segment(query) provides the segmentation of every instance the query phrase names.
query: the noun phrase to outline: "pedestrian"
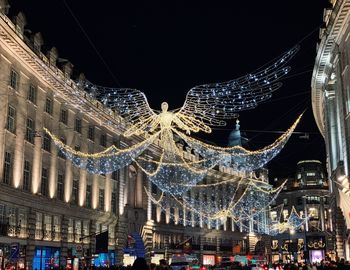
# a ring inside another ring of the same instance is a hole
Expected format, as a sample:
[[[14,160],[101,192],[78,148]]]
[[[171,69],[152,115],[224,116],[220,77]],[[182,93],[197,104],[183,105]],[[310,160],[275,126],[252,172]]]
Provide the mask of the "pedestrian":
[[[149,268],[145,259],[143,258],[138,257],[134,262],[132,268],[131,266],[131,270],[149,270]]]

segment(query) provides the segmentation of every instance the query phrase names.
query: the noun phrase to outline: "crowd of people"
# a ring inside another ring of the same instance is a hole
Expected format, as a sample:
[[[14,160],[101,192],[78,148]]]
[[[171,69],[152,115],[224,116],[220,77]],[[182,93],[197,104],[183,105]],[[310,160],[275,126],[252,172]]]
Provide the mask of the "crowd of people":
[[[318,263],[298,263],[294,262],[290,263],[277,263],[261,267],[263,269],[274,270],[350,270],[350,263],[342,259],[338,261],[333,261],[323,260]],[[138,258],[134,261],[133,265],[123,266],[98,267],[97,267],[92,270],[108,270],[106,269],[115,270],[171,270],[171,267],[168,265],[166,260],[160,260],[159,265],[152,263],[148,264],[144,258]],[[251,266],[246,264],[237,264],[231,269],[238,270],[253,270]],[[215,270],[216,266],[212,266],[210,267],[206,267],[206,269],[211,270],[211,269]],[[256,267],[258,270],[260,267]],[[182,269],[186,270],[185,268]]]

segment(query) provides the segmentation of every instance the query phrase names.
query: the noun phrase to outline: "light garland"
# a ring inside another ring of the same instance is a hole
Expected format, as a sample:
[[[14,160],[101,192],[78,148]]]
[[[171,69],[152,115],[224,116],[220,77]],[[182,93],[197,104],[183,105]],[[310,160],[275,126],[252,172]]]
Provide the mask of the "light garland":
[[[264,211],[279,193],[283,186],[273,189],[267,182],[258,181],[254,184],[251,183],[257,180],[242,178],[240,180],[228,183],[223,181],[221,188],[213,188],[201,187],[201,190],[192,189],[180,196],[177,194],[168,194],[157,201],[150,193],[146,191],[147,195],[151,198],[151,201],[169,214],[168,209],[173,208],[182,209],[187,212],[191,213],[191,224],[206,223],[212,224],[213,220],[219,224],[230,218],[236,223],[241,222],[248,222],[252,219],[259,218]]]

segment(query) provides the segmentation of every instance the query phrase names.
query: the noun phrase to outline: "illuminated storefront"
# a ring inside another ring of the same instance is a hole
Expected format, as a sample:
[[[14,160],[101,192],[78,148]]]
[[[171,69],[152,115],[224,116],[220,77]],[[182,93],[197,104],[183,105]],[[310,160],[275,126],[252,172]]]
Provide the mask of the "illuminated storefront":
[[[59,261],[60,255],[60,248],[52,247],[47,247],[37,246],[35,249],[35,253],[33,261],[33,269],[41,270],[54,269],[59,269],[60,265],[60,259]]]

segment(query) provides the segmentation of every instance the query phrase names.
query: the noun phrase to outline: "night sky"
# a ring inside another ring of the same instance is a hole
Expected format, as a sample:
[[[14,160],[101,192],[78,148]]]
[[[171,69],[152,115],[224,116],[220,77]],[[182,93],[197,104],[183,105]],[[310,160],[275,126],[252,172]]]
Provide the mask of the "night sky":
[[[267,166],[270,170],[270,178],[293,175],[297,161],[304,159],[320,159],[325,165],[325,148],[323,138],[319,133],[313,118],[311,103],[311,78],[318,39],[318,29],[322,24],[323,8],[329,7],[328,0],[226,1],[211,1],[211,5],[199,1],[129,1],[37,0],[33,1],[11,0],[10,18],[22,10],[26,16],[28,23],[27,28],[34,32],[41,32],[45,42],[44,51],[54,46],[58,49],[59,57],[70,60],[74,64],[75,75],[83,72],[90,81],[100,85],[135,88],[145,93],[152,108],[159,109],[161,101],[167,101],[172,109],[182,106],[187,92],[193,86],[205,83],[227,81],[253,71],[284,52],[301,41],[301,50],[290,63],[292,69],[287,78],[283,80],[284,85],[274,94],[272,99],[260,105],[256,109],[240,113],[241,129],[246,131],[250,149],[256,149],[272,142],[280,135],[272,131],[285,131],[302,111],[307,109],[302,122],[296,131],[309,133],[309,139],[301,139],[299,134],[293,135],[284,150]],[[209,135],[196,134],[195,136],[214,142],[219,145],[226,145],[229,132],[233,129],[235,124],[234,119],[223,129],[216,129]]]

